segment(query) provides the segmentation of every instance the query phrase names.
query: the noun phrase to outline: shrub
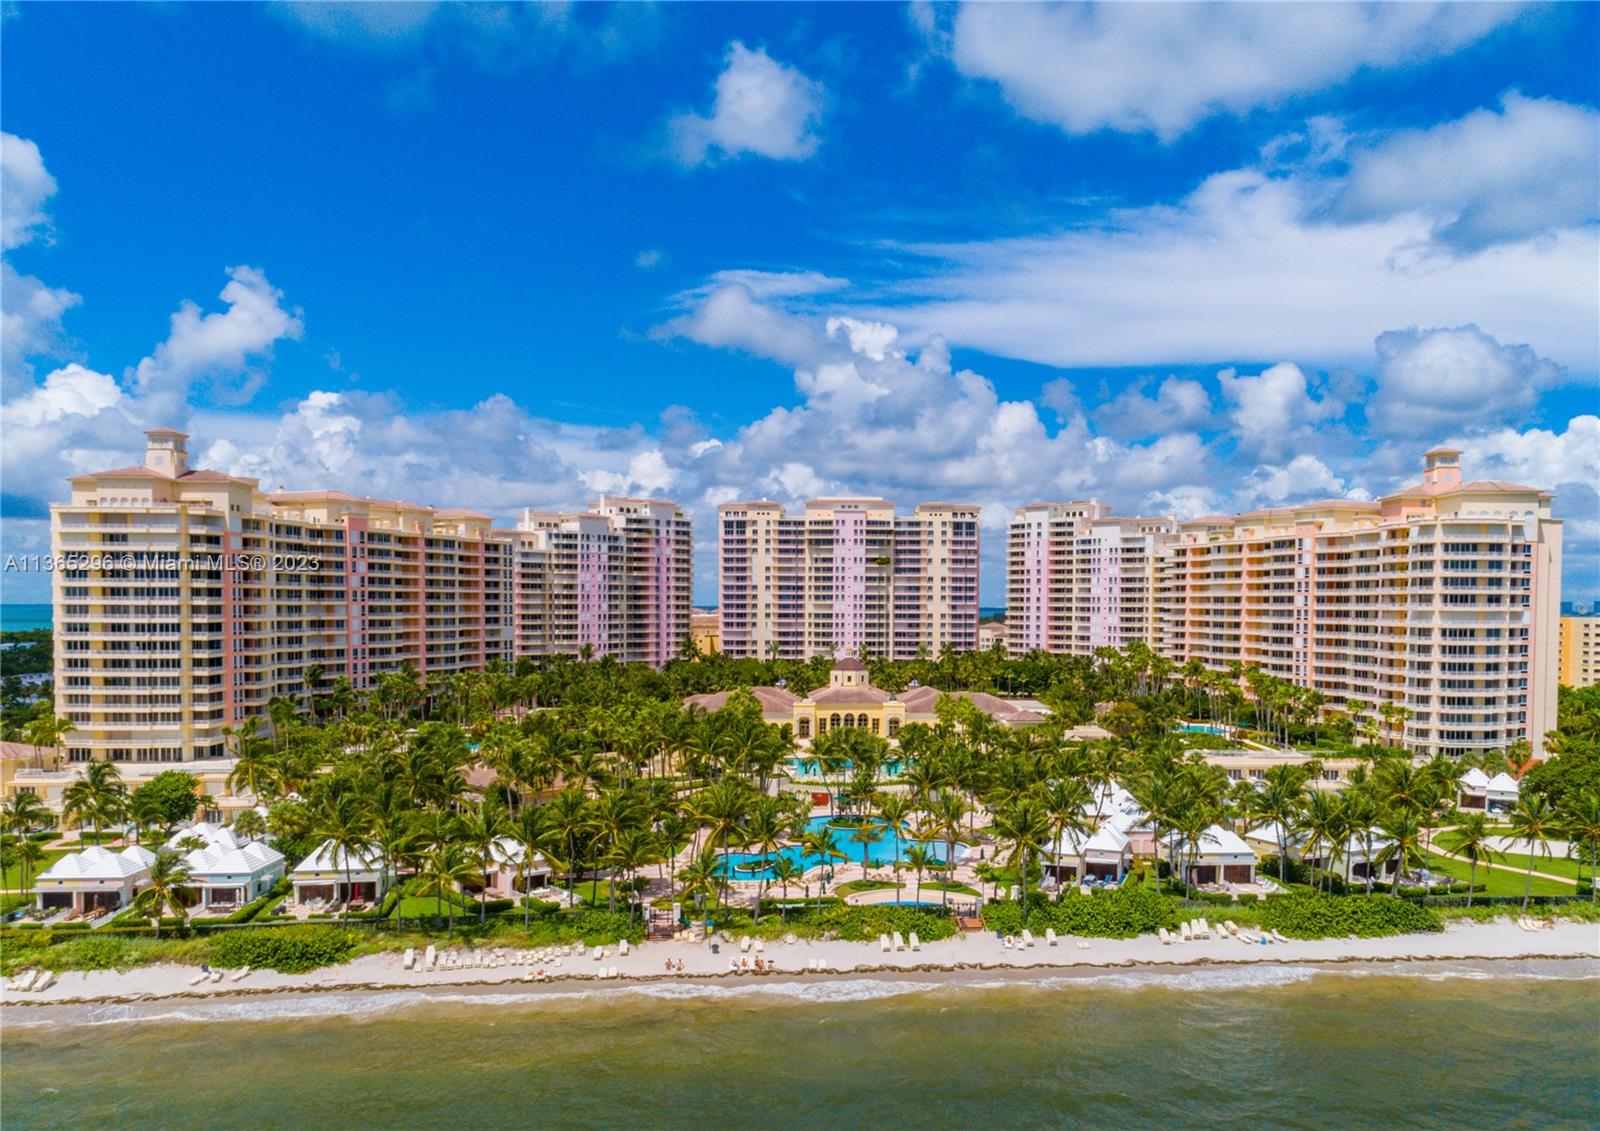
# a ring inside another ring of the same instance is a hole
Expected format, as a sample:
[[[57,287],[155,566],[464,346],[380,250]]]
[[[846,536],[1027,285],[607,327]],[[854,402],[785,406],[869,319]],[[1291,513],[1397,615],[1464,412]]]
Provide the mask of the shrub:
[[[1108,891],[1097,891],[1087,896],[1069,890],[1056,904],[1035,900],[1025,912],[1019,904],[1008,901],[996,901],[984,906],[983,918],[987,928],[1008,934],[1017,934],[1024,926],[1038,934],[1051,927],[1059,933],[1089,937],[1126,938],[1152,932],[1163,926],[1175,926],[1178,920],[1175,901],[1145,887],[1130,887]]]
[[[273,969],[287,973],[297,973],[343,962],[349,958],[359,938],[355,933],[329,926],[288,926],[270,931],[242,930],[231,931],[212,941],[212,964],[225,967],[244,966]]]
[[[1442,921],[1436,913],[1409,901],[1383,897],[1350,896],[1336,897],[1309,895],[1264,903],[1263,925],[1290,937],[1306,939],[1349,936],[1376,937],[1419,932],[1437,932],[1443,929]]]
[[[923,941],[933,941],[950,937],[956,933],[955,921],[949,916],[930,909],[885,904],[869,905],[839,905],[806,912],[790,918],[791,924],[804,928],[816,929],[848,941],[874,941],[882,934],[892,934],[897,931],[905,935],[915,932]]]

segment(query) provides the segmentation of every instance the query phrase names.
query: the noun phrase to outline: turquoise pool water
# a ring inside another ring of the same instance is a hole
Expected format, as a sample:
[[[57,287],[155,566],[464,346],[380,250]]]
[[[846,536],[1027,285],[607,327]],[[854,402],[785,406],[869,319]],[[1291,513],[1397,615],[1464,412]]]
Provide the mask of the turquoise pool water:
[[[1176,732],[1207,734],[1226,738],[1228,732],[1226,727],[1215,724],[1183,724],[1174,728]]]
[[[897,852],[895,838],[886,827],[875,825],[875,836],[865,849],[869,864],[875,867],[886,867],[904,858],[906,851],[914,842],[902,833]],[[729,853],[729,871],[735,879],[753,880],[761,878],[769,872],[773,858],[756,853]],[[839,848],[848,855],[846,860],[833,860],[835,866],[848,863],[861,864],[864,845],[849,839],[854,832],[853,828],[834,826],[834,832]],[[775,856],[795,860],[804,871],[823,865],[822,857],[805,853],[799,845],[790,845],[778,850]],[[808,819],[807,826],[810,830],[820,829],[836,818],[823,815]],[[930,843],[929,848],[935,859],[942,862],[944,850],[942,845]],[[960,860],[964,847],[957,845],[956,856]]]
[[[819,776],[821,772],[820,764],[814,759],[799,757],[793,757],[788,760],[795,773],[806,776]],[[900,774],[903,760],[896,758],[884,762],[882,772],[891,777]],[[854,766],[847,760],[833,776],[839,778],[849,777]]]

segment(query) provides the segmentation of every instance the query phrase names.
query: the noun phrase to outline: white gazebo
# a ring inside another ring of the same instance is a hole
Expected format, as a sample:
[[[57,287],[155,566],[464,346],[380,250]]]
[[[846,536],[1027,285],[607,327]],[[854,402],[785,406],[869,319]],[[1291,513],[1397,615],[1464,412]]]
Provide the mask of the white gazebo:
[[[167,843],[168,848],[178,851],[188,848],[183,860],[191,878],[187,886],[198,894],[201,908],[231,909],[244,905],[268,893],[284,874],[287,863],[281,853],[269,845],[240,838],[229,828],[203,822],[177,832]],[[199,847],[190,847],[195,840],[201,843]]]
[[[1168,848],[1176,852],[1183,875],[1188,883],[1195,886],[1230,884],[1254,884],[1256,855],[1243,838],[1220,825],[1212,824],[1199,836],[1197,844],[1191,845],[1183,834],[1175,832],[1163,839]]]
[[[116,853],[98,845],[61,857],[35,879],[34,893],[38,910],[49,911],[70,908],[75,915],[91,912],[113,912],[128,906],[148,880],[155,855],[137,844]]]
[[[381,855],[376,848],[357,849],[348,853],[334,849],[332,842],[324,840],[314,852],[299,863],[290,873],[294,903],[301,904],[314,902],[339,903],[348,900],[375,902],[385,895],[389,878],[381,864]]]
[[[1474,767],[1466,772],[1460,780],[1460,795],[1458,803],[1460,808],[1471,810],[1484,810],[1486,806],[1486,792],[1491,778],[1481,769]]]

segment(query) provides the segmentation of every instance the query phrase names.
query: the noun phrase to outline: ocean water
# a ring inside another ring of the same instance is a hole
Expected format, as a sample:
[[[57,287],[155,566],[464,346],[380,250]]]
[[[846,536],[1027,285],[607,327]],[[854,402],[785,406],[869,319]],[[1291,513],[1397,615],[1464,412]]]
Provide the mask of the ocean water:
[[[1129,971],[1005,982],[977,972],[960,984],[869,978],[790,984],[676,985],[534,994],[484,992],[279,995],[244,1000],[111,1006],[45,1021],[20,1010],[6,1016],[0,1086],[6,1131],[28,1128],[460,1128],[486,1126],[573,1128],[1224,1128],[1590,1128],[1600,1125],[1600,985],[1594,963],[1525,963],[1486,968],[1417,966],[1403,973],[1287,967],[1199,970],[1179,975]]]
[[[0,631],[20,631],[52,627],[52,606],[48,604],[28,604],[6,603],[0,605]]]

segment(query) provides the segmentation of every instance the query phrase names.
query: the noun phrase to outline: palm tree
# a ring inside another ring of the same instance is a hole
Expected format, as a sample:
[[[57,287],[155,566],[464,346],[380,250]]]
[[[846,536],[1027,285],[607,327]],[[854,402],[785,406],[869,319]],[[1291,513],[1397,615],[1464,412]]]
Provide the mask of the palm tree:
[[[19,791],[13,794],[0,812],[0,828],[24,836],[44,824],[49,818],[49,811],[35,793]]]
[[[954,791],[947,791],[940,794],[929,812],[928,831],[943,841],[945,848],[944,865],[948,868],[954,868],[956,842],[961,837],[970,808],[964,798]],[[941,905],[947,908],[949,891],[947,886],[942,893]]]
[[[1476,869],[1481,861],[1489,862],[1496,856],[1502,855],[1490,845],[1490,827],[1487,815],[1480,812],[1460,814],[1455,825],[1456,854],[1464,856],[1469,860],[1469,886],[1467,906],[1472,906],[1475,883]]]
[[[709,902],[713,907],[720,906],[720,897],[723,886],[723,869],[715,849],[709,844],[678,873],[678,877],[683,883],[683,895],[686,900],[693,901],[698,908]]]
[[[417,891],[420,896],[435,895],[437,901],[442,901],[447,909],[447,935],[453,934],[456,892],[475,877],[481,878],[482,873],[478,862],[472,858],[461,843],[453,840],[445,840],[431,846],[422,858],[418,874],[419,883]]]
[[[783,842],[790,823],[785,804],[777,799],[762,796],[752,809],[744,830],[745,844],[760,856],[763,866],[759,876],[753,917],[759,921],[761,904],[767,884],[770,864],[778,848]]]
[[[615,877],[619,874],[629,881],[630,894],[628,904],[630,928],[633,922],[636,902],[631,895],[631,881],[638,871],[651,865],[661,858],[661,850],[658,840],[649,829],[635,827],[624,830],[609,846],[603,860],[613,872],[612,891],[617,887]]]
[[[1587,846],[1591,875],[1591,890],[1592,900],[1600,900],[1600,884],[1595,883],[1595,877],[1600,875],[1597,864],[1600,859],[1600,791],[1591,789],[1568,795],[1562,802],[1560,813],[1563,829],[1574,844]]]
[[[771,879],[779,884],[785,904],[784,909],[785,918],[787,913],[787,889],[789,884],[801,882],[804,872],[801,866],[793,857],[780,855],[773,861],[769,870]]]
[[[112,824],[122,819],[126,810],[126,789],[121,780],[120,770],[114,762],[98,760],[89,763],[83,777],[67,787],[62,796],[64,817],[81,825],[86,822],[91,824],[97,843],[103,825]]]
[[[70,719],[52,714],[47,714],[31,720],[24,729],[24,741],[40,749],[50,748],[56,751],[55,764],[59,766],[62,742],[66,735],[74,730],[75,726]],[[36,769],[43,769],[42,756],[36,758]]]
[[[817,858],[826,872],[822,882],[824,889],[828,878],[832,872],[832,860],[847,860],[847,855],[839,845],[836,834],[831,826],[825,825],[815,829],[809,829],[802,835],[801,843],[804,856]]]
[[[496,861],[497,840],[508,831],[509,823],[505,808],[494,795],[483,797],[477,806],[462,815],[457,827],[458,837],[462,847],[478,869],[476,882],[479,886],[478,898],[480,927],[486,920],[486,876]]]
[[[44,850],[41,845],[25,835],[18,835],[10,839],[11,843],[7,847],[7,857],[19,868],[21,883],[21,890],[25,891],[30,888],[33,869],[44,859]]]
[[[743,781],[730,777],[713,783],[694,796],[691,802],[692,811],[707,830],[708,842],[718,844],[722,858],[724,875],[728,872],[729,844],[739,832],[750,808],[750,789]]]
[[[1045,809],[1035,799],[1026,797],[994,813],[992,830],[999,843],[1010,846],[1009,861],[1016,869],[1024,910],[1028,899],[1028,871],[1030,859],[1042,849],[1050,833],[1050,818]]]
[[[347,917],[353,893],[353,865],[358,858],[364,859],[370,850],[369,838],[370,830],[368,815],[358,796],[352,792],[342,791],[327,795],[312,817],[312,834],[328,845],[331,860],[337,870],[341,865],[346,877],[345,901],[340,918]]]
[[[920,905],[921,899],[922,877],[937,861],[933,853],[922,843],[913,843],[907,847],[904,857],[904,866],[911,868],[914,872],[916,879],[915,902]],[[948,896],[948,885],[944,885],[945,895]]]
[[[170,910],[182,921],[187,918],[187,906],[184,901],[186,888],[190,880],[190,874],[182,856],[177,852],[164,849],[157,853],[151,864],[145,887],[135,900],[135,906],[152,920],[155,938],[159,939],[160,921],[164,912]]]
[[[1260,788],[1247,798],[1247,808],[1251,818],[1275,825],[1277,834],[1280,883],[1287,883],[1286,867],[1290,840],[1299,829],[1306,804],[1305,776],[1301,766],[1270,766],[1263,774]]]
[[[248,841],[256,841],[266,834],[266,820],[258,809],[243,809],[235,815],[231,825],[234,835]]]
[[[1397,866],[1392,888],[1394,898],[1400,898],[1403,878],[1407,864],[1421,858],[1421,845],[1427,829],[1417,812],[1406,806],[1390,810],[1380,822],[1379,827],[1384,834],[1390,838],[1390,842],[1379,851],[1376,863],[1385,863],[1391,858],[1396,860]],[[1426,900],[1427,890],[1425,886],[1423,894]]]
[[[529,929],[531,909],[528,891],[528,873],[536,856],[544,856],[548,862],[559,835],[549,818],[547,808],[536,805],[525,805],[519,811],[508,832],[521,850],[518,868],[521,881],[521,899],[525,931]]]
[[[1536,852],[1548,857],[1552,854],[1548,842],[1551,834],[1561,831],[1561,825],[1554,809],[1543,795],[1526,792],[1519,796],[1519,800],[1509,815],[1509,823],[1516,837],[1528,843],[1528,860],[1522,909],[1525,913],[1531,893],[1531,886]]]

